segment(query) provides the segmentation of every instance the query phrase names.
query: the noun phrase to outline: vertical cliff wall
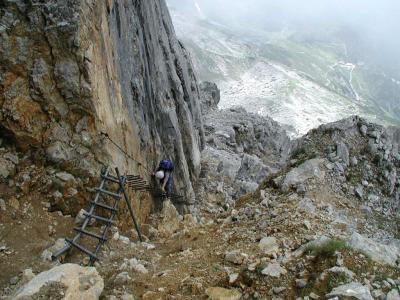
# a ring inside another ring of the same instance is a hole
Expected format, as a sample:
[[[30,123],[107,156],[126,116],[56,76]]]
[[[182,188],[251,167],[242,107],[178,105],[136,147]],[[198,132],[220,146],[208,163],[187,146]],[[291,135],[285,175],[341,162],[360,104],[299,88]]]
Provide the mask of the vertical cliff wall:
[[[168,157],[176,163],[175,178],[176,191],[194,199],[192,183],[200,173],[200,152],[204,137],[199,100],[199,91],[190,60],[183,46],[176,38],[165,0],[108,0],[104,1],[84,0],[55,0],[51,1],[31,0],[4,0],[0,4],[0,132],[24,151],[29,151],[49,163],[54,164],[76,175],[97,175],[101,165],[119,166],[123,172],[138,173],[149,180],[149,172],[161,158]],[[107,139],[100,132],[105,132],[135,160],[129,159]]]

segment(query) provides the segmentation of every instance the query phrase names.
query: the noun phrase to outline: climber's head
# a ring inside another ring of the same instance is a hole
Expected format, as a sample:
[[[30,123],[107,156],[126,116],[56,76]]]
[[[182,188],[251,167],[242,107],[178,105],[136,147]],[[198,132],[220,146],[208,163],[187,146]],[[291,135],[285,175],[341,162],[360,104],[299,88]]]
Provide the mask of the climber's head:
[[[163,179],[165,174],[164,175],[164,171],[162,170],[158,171],[155,173],[156,178],[161,179]]]

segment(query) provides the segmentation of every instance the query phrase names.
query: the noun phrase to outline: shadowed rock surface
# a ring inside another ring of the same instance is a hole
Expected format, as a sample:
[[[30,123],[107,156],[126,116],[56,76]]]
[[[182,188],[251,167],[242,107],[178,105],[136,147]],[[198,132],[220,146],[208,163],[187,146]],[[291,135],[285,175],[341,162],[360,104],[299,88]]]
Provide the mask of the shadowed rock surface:
[[[200,173],[200,153],[203,143],[203,131],[198,87],[191,63],[183,46],[176,38],[167,7],[164,0],[150,1],[32,1],[18,1],[2,1],[0,10],[0,134],[17,144],[19,149],[48,164],[53,164],[75,175],[97,176],[102,164],[118,166],[122,172],[137,173],[150,180],[150,172],[161,158],[170,157],[175,163],[175,181],[176,191],[194,200],[192,183]],[[138,162],[132,161],[99,133],[105,132],[131,156]],[[0,171],[5,176],[13,170],[7,163]]]

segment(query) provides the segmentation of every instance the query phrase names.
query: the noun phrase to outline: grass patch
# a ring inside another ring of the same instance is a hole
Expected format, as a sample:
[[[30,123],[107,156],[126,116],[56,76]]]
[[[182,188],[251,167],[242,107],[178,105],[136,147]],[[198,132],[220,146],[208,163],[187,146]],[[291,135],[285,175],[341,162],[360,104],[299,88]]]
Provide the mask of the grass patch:
[[[325,242],[319,245],[311,245],[306,249],[305,253],[313,255],[317,257],[330,257],[334,255],[336,251],[339,251],[344,249],[347,248],[346,242],[343,241],[338,239],[332,239],[330,240]]]

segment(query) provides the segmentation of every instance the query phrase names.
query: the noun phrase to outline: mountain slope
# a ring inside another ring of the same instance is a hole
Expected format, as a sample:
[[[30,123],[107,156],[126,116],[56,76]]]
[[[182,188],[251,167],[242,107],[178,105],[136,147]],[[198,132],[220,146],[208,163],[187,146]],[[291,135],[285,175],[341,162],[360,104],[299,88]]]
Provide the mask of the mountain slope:
[[[383,124],[400,124],[399,109],[400,80],[388,75],[373,60],[365,61],[368,57],[361,54],[359,50],[345,38],[339,29],[290,30],[286,28],[276,31],[255,30],[242,27],[231,27],[200,17],[195,11],[192,18],[183,17],[181,6],[170,4],[173,20],[179,38],[183,40],[191,55],[200,80],[214,81],[221,87],[221,108],[242,104],[249,111],[271,116],[277,121],[288,126],[293,136],[303,134],[322,123],[334,121],[354,114],[358,114]]]

